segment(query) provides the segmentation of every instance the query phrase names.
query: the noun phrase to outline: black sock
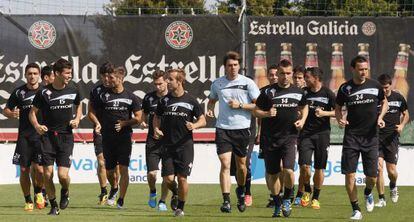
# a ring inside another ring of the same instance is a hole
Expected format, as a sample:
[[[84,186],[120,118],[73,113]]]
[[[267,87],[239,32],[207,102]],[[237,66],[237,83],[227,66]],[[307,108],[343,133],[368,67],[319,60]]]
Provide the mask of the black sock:
[[[26,204],[27,203],[33,203],[32,199],[30,194],[26,196],[24,196]]]
[[[118,198],[117,203],[118,205],[123,206],[124,204],[124,199],[122,198]]]
[[[298,191],[296,195],[296,197],[302,198],[301,197],[303,196],[303,192],[299,191]]]
[[[239,185],[238,184],[238,189],[237,189],[239,193],[238,195],[242,195],[245,194],[246,188],[243,184],[243,186]]]
[[[150,192],[152,194],[156,194],[156,189],[151,189]]]
[[[178,209],[184,210],[185,201],[178,200],[177,210]]]
[[[389,185],[390,190],[392,190],[396,187],[396,183],[394,182],[390,182]]]
[[[312,199],[314,199],[318,200],[319,199],[319,195],[321,190],[320,189],[314,188],[313,192],[313,196]]]
[[[383,194],[379,194],[379,199],[384,199],[385,201],[385,195]]]
[[[45,196],[47,195],[47,193],[45,188],[42,188],[42,191],[41,191],[44,197]]]
[[[364,192],[365,196],[367,196],[371,194],[372,191],[373,190],[367,187],[365,187]]]
[[[52,199],[49,200],[50,203],[52,208],[57,208],[58,206],[57,201],[56,203],[56,198]]]
[[[285,187],[284,190],[284,194],[283,199],[290,199],[291,193],[292,193],[292,189]]]
[[[174,181],[172,184],[171,188],[170,189],[173,194],[174,195],[176,195],[174,196],[178,195],[178,184]]]
[[[68,196],[69,194],[69,193],[68,189],[66,189],[62,188],[61,191],[61,196]]]
[[[165,201],[161,200],[159,200],[159,204],[162,203],[166,204],[165,203]]]
[[[246,189],[245,192],[246,195],[251,195],[251,176],[250,172],[248,172],[246,177],[245,188]]]
[[[35,186],[34,189],[34,193],[37,194],[42,192],[42,188],[40,187]]]
[[[311,193],[312,191],[310,184],[308,183],[309,184],[304,184],[305,190],[305,192]]]
[[[290,192],[289,198],[290,198],[292,202],[294,198],[295,187],[293,184],[292,190]]]
[[[358,201],[354,201],[352,202],[351,200],[351,205],[353,210],[356,210],[361,211],[360,207],[359,206]]]
[[[101,187],[101,194],[107,194],[107,192],[106,185],[105,187]]]
[[[118,192],[118,187],[116,188],[112,188],[111,186],[111,192],[114,193]]]
[[[227,202],[225,201],[230,202],[230,193],[222,193],[224,203],[225,202]]]
[[[271,195],[273,200],[275,204],[275,206],[280,207],[281,205],[281,201],[282,203],[281,197],[278,195]]]

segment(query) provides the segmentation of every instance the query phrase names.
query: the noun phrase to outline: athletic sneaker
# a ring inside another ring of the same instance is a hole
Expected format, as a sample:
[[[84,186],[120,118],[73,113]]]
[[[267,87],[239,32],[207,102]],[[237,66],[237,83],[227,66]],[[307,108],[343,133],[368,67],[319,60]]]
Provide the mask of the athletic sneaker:
[[[180,209],[176,209],[174,212],[174,216],[177,217],[183,217],[184,215],[184,211]]]
[[[362,215],[360,211],[358,210],[354,210],[351,217],[349,218],[352,220],[360,220],[362,219]]]
[[[107,202],[108,198],[108,194],[106,193],[102,193],[97,197],[99,198],[98,203],[98,205],[105,205]]]
[[[282,205],[282,212],[284,216],[285,217],[289,217],[291,213],[292,210],[291,205],[291,200],[289,199],[284,199]]]
[[[226,213],[231,213],[231,206],[229,201],[224,201],[221,207],[220,208],[221,212]]]
[[[274,206],[274,211],[272,217],[281,217],[282,216],[282,212],[280,206]]]
[[[37,193],[39,194],[35,194],[34,198],[36,206],[37,209],[41,209],[45,208],[45,201],[42,193]]]
[[[251,205],[252,207],[253,198],[252,200],[252,195],[245,195],[245,202],[246,206],[250,207]]]
[[[66,194],[61,191],[60,209],[64,210],[65,209],[66,209],[69,203],[70,198],[69,197],[69,192],[66,193]]]
[[[375,207],[381,208],[386,206],[386,201],[384,200],[386,199],[380,198],[378,202],[378,203],[375,204]]]
[[[374,197],[372,193],[368,195],[365,195],[366,208],[367,212],[372,212],[374,208]]]
[[[149,196],[148,204],[151,208],[155,208],[157,204],[157,194],[155,193],[150,193]]]
[[[390,196],[393,203],[397,203],[399,198],[399,195],[398,188],[396,187],[390,191]]]
[[[31,202],[26,202],[24,208],[25,211],[33,211],[34,207],[33,203]]]
[[[117,208],[119,209],[123,209],[124,204],[124,200],[122,198],[118,198],[117,203]]]
[[[118,190],[115,192],[112,188],[111,190],[107,200],[107,205],[112,206],[114,206],[116,202],[116,198],[118,194],[119,190]]]
[[[320,209],[320,203],[317,199],[313,199],[311,202],[311,207],[314,209]]]
[[[294,202],[293,206],[294,205],[297,206],[301,205],[301,197],[295,197]]]
[[[178,203],[178,195],[173,195],[171,198],[170,206],[173,211],[175,211],[177,209]]]
[[[240,212],[244,212],[246,208],[245,199],[245,193],[241,190],[238,188],[236,188],[237,199],[238,199],[237,203],[237,207],[239,211]]]
[[[158,206],[158,211],[167,211],[168,210],[166,204],[164,203],[159,203]]]
[[[48,215],[55,216],[59,215],[60,213],[60,212],[59,208],[55,207],[52,207],[49,213],[48,214]]]
[[[304,192],[302,197],[301,200],[301,206],[303,207],[307,207],[309,205],[310,201],[310,195],[312,195],[308,192]]]

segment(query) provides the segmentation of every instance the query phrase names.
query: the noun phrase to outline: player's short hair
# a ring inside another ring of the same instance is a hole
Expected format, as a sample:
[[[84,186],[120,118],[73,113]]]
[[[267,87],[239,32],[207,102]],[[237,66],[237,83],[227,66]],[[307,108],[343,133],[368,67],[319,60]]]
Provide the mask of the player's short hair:
[[[355,57],[351,60],[351,67],[354,68],[355,68],[357,63],[361,63],[368,62],[367,58],[363,56],[359,55]]]
[[[158,70],[154,71],[152,75],[152,79],[155,80],[160,78],[162,77],[165,81],[166,77],[166,72],[165,72],[161,70]]]
[[[177,81],[182,82],[183,86],[184,85],[186,77],[186,74],[184,70],[182,69],[171,69],[167,71],[168,76],[169,75],[174,72],[178,73],[177,74],[177,78],[176,76]]]
[[[292,66],[292,64],[289,60],[285,59],[282,60],[278,63],[277,68],[278,69],[281,67],[285,68],[288,67]]]
[[[49,65],[42,67],[41,72],[41,79],[44,80],[45,76],[49,76],[49,78],[52,73],[53,75],[53,67],[51,66],[47,66]]]
[[[126,71],[124,67],[120,66],[120,67],[115,68],[113,74],[117,75],[118,76],[125,77]]]
[[[314,77],[319,79],[319,81],[323,81],[323,77],[324,78],[322,69],[321,69],[318,67],[308,67],[305,72],[310,74]]]
[[[68,61],[65,59],[61,58],[55,62],[53,66],[53,71],[56,73],[57,72],[61,73],[65,68],[68,69],[72,69],[72,64]]]
[[[305,73],[305,69],[302,65],[298,65],[294,67],[293,71],[293,75],[299,74],[300,73],[304,74]]]
[[[40,68],[38,64],[36,63],[28,63],[30,64],[26,65],[25,69],[25,73],[27,73],[27,72],[30,68],[34,68],[38,69],[38,70],[40,74]]]
[[[99,70],[99,74],[101,75],[113,73],[115,68],[113,64],[112,63],[107,61],[108,62],[103,63],[100,67]]]
[[[223,65],[225,66],[228,60],[237,60],[239,63],[240,65],[241,61],[241,57],[240,54],[234,51],[230,51],[228,52],[227,52],[223,59]]]
[[[381,74],[383,75],[378,76],[378,78],[377,78],[379,83],[382,85],[392,84],[392,79],[390,75],[386,74]]]
[[[269,66],[267,71],[269,74],[270,70],[274,69],[277,70],[278,69],[278,65],[277,64],[273,64]]]

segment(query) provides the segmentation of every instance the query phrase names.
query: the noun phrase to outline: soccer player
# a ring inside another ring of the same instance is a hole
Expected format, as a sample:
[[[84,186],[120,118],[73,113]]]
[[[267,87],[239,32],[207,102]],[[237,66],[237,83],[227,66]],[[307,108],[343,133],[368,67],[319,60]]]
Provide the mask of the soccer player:
[[[238,200],[237,207],[240,212],[244,212],[246,207],[245,202],[245,186],[247,170],[246,165],[246,156],[249,143],[251,118],[251,112],[255,107],[255,102],[260,92],[253,80],[239,74],[240,68],[240,54],[231,51],[226,54],[223,60],[226,75],[217,79],[212,83],[209,97],[207,117],[214,118],[214,108],[217,101],[219,101],[219,115],[216,122],[216,137],[217,153],[221,164],[220,175],[220,182],[223,198],[223,203],[220,210],[225,213],[231,213],[230,196],[231,180],[230,176],[231,156],[234,152],[236,163],[237,173],[236,177],[238,186],[236,192]]]
[[[59,181],[62,187],[61,192],[60,209],[66,209],[69,203],[69,187],[70,183],[69,170],[71,163],[71,159],[74,143],[74,139],[72,129],[78,127],[82,114],[81,100],[80,95],[77,89],[69,85],[72,77],[72,64],[64,59],[59,59],[53,66],[55,75],[55,79],[52,84],[45,86],[37,92],[33,102],[33,106],[30,111],[29,117],[31,122],[38,134],[42,135],[42,162],[44,169],[44,176],[46,189],[51,208],[49,215],[59,215],[60,211],[56,201],[55,190],[53,179],[54,163],[56,162],[58,169],[58,173]],[[40,110],[43,122],[39,123],[36,115]],[[76,110],[74,119],[73,110]]]
[[[107,203],[108,198],[114,202],[116,197],[115,195],[108,197],[107,188],[106,189],[107,181],[107,174],[105,166],[105,160],[103,155],[102,138],[101,130],[102,112],[98,107],[100,95],[106,92],[110,87],[109,79],[109,75],[114,72],[114,66],[111,62],[106,62],[100,66],[99,72],[101,80],[101,83],[91,90],[90,97],[88,107],[88,117],[94,125],[93,138],[94,146],[98,164],[97,169],[97,173],[98,179],[100,186],[100,193],[98,196],[98,204],[103,205]],[[117,166],[115,171],[114,178],[114,187],[118,187],[119,175],[119,167]]]
[[[340,127],[345,127],[342,152],[341,167],[342,174],[345,174],[345,186],[352,206],[353,212],[350,219],[355,220],[363,219],[358,202],[356,181],[355,180],[355,174],[357,167],[360,154],[362,155],[362,160],[363,170],[366,177],[366,186],[364,191],[367,211],[372,212],[374,208],[374,200],[372,190],[375,184],[378,171],[378,134],[377,125],[382,129],[385,125],[383,118],[388,108],[387,100],[380,84],[376,81],[368,78],[368,63],[366,58],[362,56],[356,56],[351,62],[352,79],[342,84],[339,89],[337,95],[335,109],[335,115]],[[343,116],[342,109],[345,105],[348,114]],[[376,107],[381,104],[380,112]]]
[[[293,70],[293,84],[297,86],[298,88],[302,88],[303,89],[306,85],[305,76],[304,78],[305,71],[304,67],[300,65],[297,65]]]
[[[44,66],[43,68],[42,66],[41,73],[42,85],[45,86],[54,82],[55,76],[53,71],[53,67],[51,66]]]
[[[309,112],[304,126],[300,133],[298,145],[300,173],[299,181],[304,183],[305,192],[302,194],[298,192],[297,198],[299,198],[300,203],[303,207],[307,207],[311,201],[312,209],[320,209],[319,196],[322,186],[324,178],[324,169],[326,168],[328,155],[328,148],[330,144],[330,117],[335,117],[335,94],[328,88],[323,85],[323,74],[322,70],[316,67],[307,68],[305,72],[305,79],[307,87],[304,88],[305,94],[305,99],[309,107]],[[312,191],[310,184],[312,157],[312,154],[314,157],[313,167],[315,168],[315,173],[313,178],[314,186],[312,199],[309,198]]]
[[[261,134],[262,131],[265,132],[268,130],[268,120],[267,118],[259,119],[258,117],[257,121],[258,125],[258,131],[256,137],[256,144],[259,144],[259,153],[258,158],[263,159],[263,148],[268,146],[267,139],[266,137]],[[260,89],[261,92],[265,91],[268,88],[272,85],[277,83],[278,78],[277,77],[277,65],[272,65],[268,68],[267,72],[267,76],[269,83],[270,84]],[[272,197],[270,184],[269,181],[269,174],[265,173],[265,178],[267,187],[270,193],[269,196],[268,202],[266,206],[268,208],[273,208],[274,206],[274,202]],[[278,183],[280,183],[280,180],[278,180]]]
[[[10,119],[18,119],[19,121],[18,137],[15,152],[13,158],[13,164],[20,165],[20,184],[25,200],[24,211],[33,211],[34,205],[30,193],[30,170],[32,165],[33,170],[32,175],[32,179],[35,196],[35,202],[36,208],[41,209],[45,208],[45,200],[42,193],[43,181],[43,169],[41,165],[41,139],[29,121],[29,112],[31,108],[34,97],[40,87],[39,83],[40,71],[40,67],[35,63],[30,63],[25,68],[25,76],[27,83],[15,89],[10,96],[3,111],[3,114]]]
[[[152,75],[153,83],[156,89],[156,90],[146,94],[143,100],[142,105],[143,115],[142,116],[144,119],[141,124],[144,128],[148,127],[148,132],[146,140],[146,153],[147,173],[148,183],[150,191],[148,203],[149,207],[155,208],[157,204],[156,199],[157,196],[155,183],[156,183],[158,167],[162,156],[162,142],[154,138],[153,120],[158,103],[160,99],[168,94],[167,81],[167,76],[165,72],[157,69]],[[167,185],[164,181],[161,186],[161,197],[158,206],[158,211],[167,211],[167,207],[165,201],[168,194],[168,189]],[[178,198],[177,193],[177,184],[174,179],[172,186],[172,190],[173,194],[171,204],[171,209],[176,210]]]
[[[398,175],[396,167],[398,159],[399,137],[405,126],[409,120],[409,115],[406,101],[402,95],[395,91],[391,90],[392,78],[386,74],[378,76],[378,81],[382,86],[387,99],[389,108],[384,117],[385,127],[379,130],[379,152],[378,167],[379,173],[376,185],[379,196],[379,202],[374,206],[379,207],[385,207],[386,203],[384,193],[384,180],[383,176],[384,166],[384,161],[385,159],[388,176],[390,182],[389,186],[390,188],[390,196],[393,203],[397,202],[399,197],[396,183]]]
[[[140,123],[142,113],[140,109],[141,107],[138,98],[131,92],[124,88],[123,83],[125,75],[125,68],[119,67],[109,74],[109,89],[99,95],[97,103],[97,110],[99,110],[101,116],[100,120],[101,126],[100,130],[102,137],[103,154],[105,161],[105,166],[107,173],[107,177],[111,187],[110,193],[107,202],[108,205],[113,206],[119,189],[119,196],[116,202],[118,209],[122,209],[124,205],[124,201],[129,183],[129,174],[128,169],[130,162],[130,157],[132,149],[132,143],[131,139],[132,133],[132,126]],[[119,188],[117,185],[116,166],[119,165],[120,176],[119,183]]]
[[[156,140],[162,138],[162,145],[164,148],[164,156],[162,160],[162,176],[168,187],[174,187],[174,176],[176,175],[178,179],[178,203],[177,208],[174,212],[174,216],[184,216],[184,207],[188,192],[188,188],[187,177],[190,176],[193,165],[194,153],[193,135],[192,131],[206,125],[206,120],[201,107],[197,100],[184,90],[184,86],[186,74],[183,69],[172,69],[167,71],[168,78],[167,80],[169,93],[166,96],[159,100],[153,121],[154,129],[154,136]]]
[[[283,175],[284,185],[284,189],[282,213],[286,217],[290,216],[292,208],[290,198],[294,181],[294,175],[293,171],[295,163],[296,143],[298,131],[303,127],[308,114],[308,106],[304,99],[304,94],[303,90],[291,84],[293,72],[291,63],[287,60],[282,60],[277,67],[278,83],[271,86],[262,92],[257,100],[257,106],[254,112],[257,117],[262,118],[268,118],[269,129],[266,132],[262,131],[263,136],[266,136],[268,140],[268,147],[264,148],[264,155],[266,171],[270,175],[269,182],[275,205],[273,217],[280,217],[282,200],[279,194],[280,190],[277,181],[281,175]],[[281,173],[281,162],[282,160],[284,174]],[[301,115],[299,116],[299,110]]]

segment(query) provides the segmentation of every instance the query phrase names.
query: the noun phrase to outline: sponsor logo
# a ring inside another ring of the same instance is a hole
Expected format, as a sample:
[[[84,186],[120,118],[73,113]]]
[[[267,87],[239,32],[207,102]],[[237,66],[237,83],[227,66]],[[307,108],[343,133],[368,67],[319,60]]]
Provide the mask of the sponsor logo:
[[[46,49],[52,46],[54,43],[56,39],[57,33],[55,27],[50,23],[46,21],[37,21],[29,28],[28,35],[29,42],[36,48],[39,49]]]
[[[165,32],[165,37],[167,44],[171,47],[175,49],[183,49],[189,46],[191,43],[193,39],[193,31],[189,24],[183,21],[175,21],[168,26]]]
[[[363,24],[361,29],[363,34],[367,36],[371,36],[375,34],[376,30],[376,26],[374,22],[368,21]]]

